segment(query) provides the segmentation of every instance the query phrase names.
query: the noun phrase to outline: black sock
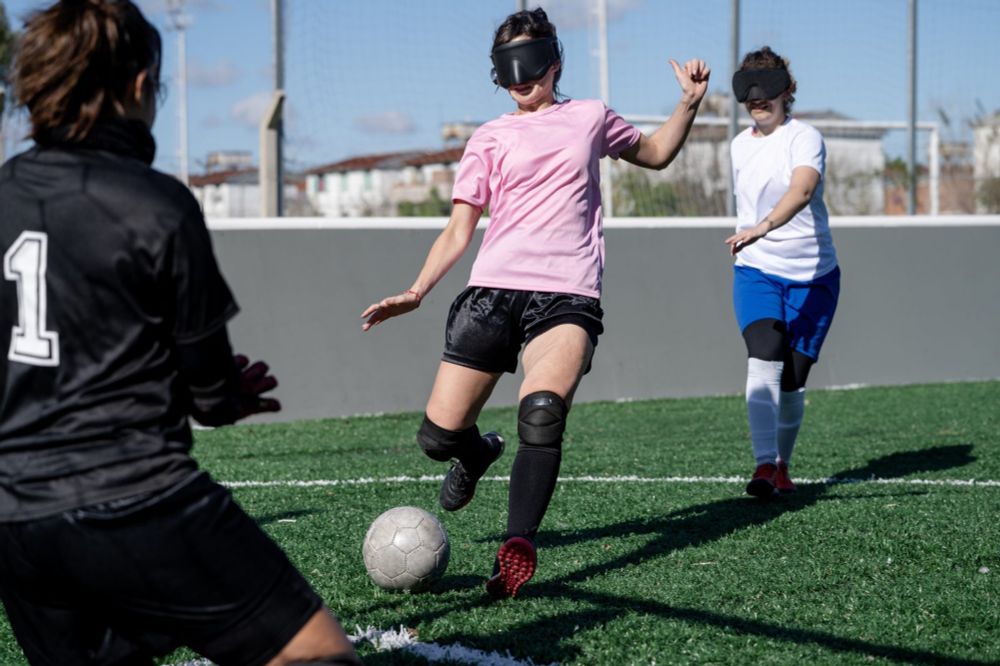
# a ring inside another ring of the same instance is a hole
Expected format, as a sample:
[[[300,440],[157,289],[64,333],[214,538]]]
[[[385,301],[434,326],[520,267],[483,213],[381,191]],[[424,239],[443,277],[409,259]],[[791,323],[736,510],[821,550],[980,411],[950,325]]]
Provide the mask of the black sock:
[[[558,446],[548,446],[526,445],[522,443],[519,447],[512,467],[509,493],[507,537],[520,536],[534,539],[551,500],[558,477],[561,460],[561,450]]]
[[[471,475],[481,475],[490,466],[490,452],[482,438],[478,426],[474,425],[460,432],[462,445],[455,453],[455,457]]]

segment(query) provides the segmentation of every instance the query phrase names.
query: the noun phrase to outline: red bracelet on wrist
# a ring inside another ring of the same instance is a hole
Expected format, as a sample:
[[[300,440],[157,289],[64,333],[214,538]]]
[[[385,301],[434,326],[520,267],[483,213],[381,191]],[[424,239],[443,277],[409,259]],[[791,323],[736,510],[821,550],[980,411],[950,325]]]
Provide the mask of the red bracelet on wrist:
[[[407,293],[412,294],[416,296],[417,302],[420,302],[422,299],[421,295],[417,292],[411,289],[407,289],[402,293]]]

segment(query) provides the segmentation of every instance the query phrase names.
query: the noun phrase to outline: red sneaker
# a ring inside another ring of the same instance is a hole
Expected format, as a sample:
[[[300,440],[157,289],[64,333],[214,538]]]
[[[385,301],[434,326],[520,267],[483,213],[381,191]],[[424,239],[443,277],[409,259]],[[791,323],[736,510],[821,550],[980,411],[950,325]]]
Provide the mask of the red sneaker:
[[[794,493],[796,491],[796,487],[790,478],[788,471],[788,464],[780,460],[777,465],[777,470],[775,478],[775,487],[778,492],[784,494]]]
[[[752,478],[746,488],[746,492],[751,495],[756,497],[765,498],[772,496],[775,491],[776,480],[778,468],[775,464],[765,463],[757,466]]]
[[[511,537],[500,548],[497,557],[499,571],[486,582],[486,591],[495,598],[515,597],[521,586],[532,578],[536,568],[537,560],[535,548],[531,541],[522,537]]]

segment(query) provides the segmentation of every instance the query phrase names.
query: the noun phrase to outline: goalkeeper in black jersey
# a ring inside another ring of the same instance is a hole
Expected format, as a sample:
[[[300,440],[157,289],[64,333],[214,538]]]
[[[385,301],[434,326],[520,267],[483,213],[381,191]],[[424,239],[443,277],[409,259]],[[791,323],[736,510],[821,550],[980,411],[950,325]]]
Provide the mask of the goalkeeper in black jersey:
[[[151,132],[159,83],[161,44],[158,32],[129,0],[63,0],[29,17],[21,38],[13,72],[15,96],[30,114],[35,147],[7,162],[0,171],[0,251],[4,256],[0,289],[0,497],[0,595],[19,643],[32,664],[146,664],[184,644],[219,664],[359,663],[343,629],[285,555],[192,459],[189,416],[206,425],[225,425],[254,413],[279,409],[277,401],[261,396],[277,385],[264,364],[232,356],[225,324],[238,309],[217,265],[197,202],[181,183],[150,168],[156,150]]]

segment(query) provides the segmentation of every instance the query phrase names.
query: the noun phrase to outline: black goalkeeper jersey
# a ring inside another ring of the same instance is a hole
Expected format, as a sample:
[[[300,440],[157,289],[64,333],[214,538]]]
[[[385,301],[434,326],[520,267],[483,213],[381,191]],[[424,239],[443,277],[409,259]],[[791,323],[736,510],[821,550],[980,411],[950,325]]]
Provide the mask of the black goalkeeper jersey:
[[[183,184],[150,168],[155,147],[148,129],[137,121],[98,124],[85,141],[72,144],[53,139],[8,161],[0,170],[0,250],[3,254],[3,280],[0,284],[0,395],[0,522],[25,520],[166,487],[191,474],[197,466],[189,454],[192,441],[188,420],[191,399],[178,370],[177,347],[217,333],[238,309],[220,273],[198,203]]]

